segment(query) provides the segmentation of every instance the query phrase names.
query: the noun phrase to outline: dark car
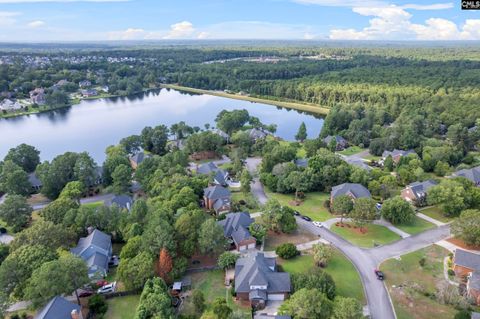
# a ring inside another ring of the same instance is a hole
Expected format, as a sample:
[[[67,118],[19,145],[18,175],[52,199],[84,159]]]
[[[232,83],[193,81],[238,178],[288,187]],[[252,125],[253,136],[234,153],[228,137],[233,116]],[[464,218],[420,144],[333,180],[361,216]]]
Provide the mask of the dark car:
[[[378,280],[384,280],[385,278],[385,276],[383,272],[377,269],[374,270],[376,276]]]
[[[306,216],[301,216],[301,218],[307,221],[312,221],[312,219],[310,217]]]
[[[83,291],[79,291],[79,297],[81,298],[88,297],[94,294],[94,291],[88,290],[81,290]]]
[[[300,212],[296,211],[294,211],[294,215],[296,216],[300,216],[301,215]]]

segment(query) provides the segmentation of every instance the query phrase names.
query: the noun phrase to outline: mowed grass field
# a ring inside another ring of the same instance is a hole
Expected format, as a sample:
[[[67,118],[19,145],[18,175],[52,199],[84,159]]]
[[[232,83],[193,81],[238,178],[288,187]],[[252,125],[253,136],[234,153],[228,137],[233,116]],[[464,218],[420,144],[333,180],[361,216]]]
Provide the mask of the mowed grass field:
[[[315,221],[323,221],[336,217],[329,213],[329,212],[324,205],[325,201],[329,199],[330,195],[322,192],[318,192],[306,193],[305,197],[300,205],[296,206],[291,204],[295,199],[293,194],[280,194],[271,192],[266,189],[266,194],[268,198],[274,198],[278,200],[282,205],[288,206],[304,215],[305,215],[311,218]]]
[[[416,216],[415,217],[414,221],[412,224],[398,225],[394,225],[398,228],[412,235],[420,233],[424,231],[435,227],[435,225]]]
[[[348,223],[344,223],[346,226],[342,227],[334,225],[329,229],[336,233],[353,244],[362,247],[370,248],[374,246],[374,243],[379,244],[387,244],[402,238],[399,235],[391,231],[386,227],[379,225],[369,224],[365,226],[366,232],[362,233],[358,228],[354,228],[352,224]]]

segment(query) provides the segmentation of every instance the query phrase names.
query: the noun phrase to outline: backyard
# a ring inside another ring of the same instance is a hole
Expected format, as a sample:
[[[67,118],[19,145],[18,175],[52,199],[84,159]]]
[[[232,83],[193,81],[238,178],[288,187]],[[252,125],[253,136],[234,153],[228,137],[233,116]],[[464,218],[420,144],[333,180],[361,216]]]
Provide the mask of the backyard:
[[[269,232],[266,237],[265,241],[264,250],[267,251],[275,250],[276,247],[282,244],[287,243],[291,243],[295,245],[312,241],[318,239],[318,237],[314,235],[310,232],[300,228],[296,228],[298,229],[289,234]]]
[[[441,304],[435,300],[434,295],[436,291],[436,286],[444,280],[443,273],[443,260],[448,255],[448,251],[436,245],[433,245],[426,248],[402,256],[398,259],[392,259],[388,260],[381,265],[381,270],[386,274],[386,283],[391,295],[397,316],[400,319],[414,318],[423,319],[433,318],[440,319],[449,319],[453,318],[456,312],[453,306]]]
[[[414,221],[412,224],[408,224],[396,225],[395,226],[403,231],[412,235],[419,233],[420,233],[431,228],[435,227],[435,225],[416,216],[415,217]]]
[[[250,313],[250,307],[241,305],[234,301],[229,288],[225,287],[225,272],[222,270],[214,270],[210,271],[200,272],[190,274],[192,282],[192,290],[197,289],[203,292],[207,304],[211,303],[218,297],[227,298],[227,304],[235,311],[240,311],[245,314],[244,318],[251,318]],[[192,314],[193,310],[193,305],[190,298],[186,297],[181,313],[184,315]]]
[[[113,298],[107,300],[108,310],[104,318],[107,319],[130,319],[134,317],[136,309],[140,299],[140,295],[131,295],[128,296]]]
[[[294,194],[284,194],[274,193],[266,190],[267,197],[276,199],[283,205],[288,206],[295,210],[299,211],[302,215],[306,215],[316,221],[324,221],[333,218],[333,217],[324,205],[325,201],[329,199],[330,195],[326,193],[318,192],[306,193],[305,197],[300,205],[296,206],[291,204],[294,200]]]
[[[351,146],[342,151],[339,151],[338,153],[345,156],[350,156],[356,154],[357,154],[366,150],[368,150],[364,148],[360,148],[359,146]]]
[[[400,239],[401,237],[384,226],[372,224],[368,224],[364,227],[365,231],[360,231],[360,229],[355,227],[350,223],[343,223],[343,227],[339,226],[335,224],[329,229],[336,233],[353,244],[357,245],[357,246],[369,248],[374,246],[374,244],[387,244]]]
[[[362,302],[365,302],[363,287],[358,273],[353,265],[343,254],[336,250],[335,250],[334,254],[327,267],[323,269],[326,272],[331,275],[335,282],[336,286],[337,295],[355,298]],[[277,259],[278,263],[282,266],[283,270],[290,273],[305,273],[314,268],[315,267],[312,255],[302,255],[289,260]]]

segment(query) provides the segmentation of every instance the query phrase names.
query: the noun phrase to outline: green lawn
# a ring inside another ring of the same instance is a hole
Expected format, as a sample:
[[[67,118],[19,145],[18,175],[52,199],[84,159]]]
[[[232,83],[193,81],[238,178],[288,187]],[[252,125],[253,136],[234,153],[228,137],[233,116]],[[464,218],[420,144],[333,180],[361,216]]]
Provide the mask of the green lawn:
[[[361,148],[357,146],[352,146],[342,151],[339,151],[338,153],[343,155],[348,156],[360,153],[361,152],[366,150],[365,148]]]
[[[337,295],[355,298],[363,303],[365,300],[363,288],[360,277],[352,263],[341,253],[336,250],[331,260],[328,265],[324,270],[332,276],[336,284]],[[312,255],[303,255],[290,260],[283,260],[279,258],[278,260],[284,271],[291,273],[304,273],[315,267],[314,264]]]
[[[214,271],[209,271],[191,274],[192,282],[192,289],[197,289],[203,292],[205,298],[206,304],[212,303],[215,298],[220,297],[227,299],[227,303],[234,311],[237,310],[244,312],[244,318],[251,318],[249,307],[245,307],[235,303],[228,288],[224,286],[225,274],[224,270],[212,270]],[[182,314],[187,315],[193,313],[193,306],[191,302],[191,299],[187,298],[183,307]]]
[[[94,202],[82,204],[82,206],[89,208],[96,208],[103,205],[105,203],[102,201],[96,201],[98,202]]]
[[[426,215],[439,221],[447,223],[453,220],[455,218],[445,216],[441,208],[436,206],[430,206],[432,207],[425,208],[420,210],[420,213],[422,213]]]
[[[433,245],[426,248],[404,255],[399,259],[391,259],[383,263],[381,267],[386,276],[386,283],[393,301],[396,313],[399,319],[415,318],[420,319],[436,318],[437,319],[449,319],[453,318],[456,312],[453,306],[444,305],[439,303],[434,299],[425,295],[429,294],[433,295],[436,290],[436,285],[443,280],[443,259],[448,255],[448,251],[436,245]],[[420,261],[423,257],[425,261],[424,267],[420,265]]]
[[[367,231],[365,233],[361,233],[358,228],[354,228],[353,226],[348,223],[344,223],[345,225],[349,225],[352,227],[340,227],[332,224],[331,230],[344,238],[354,244],[361,247],[373,247],[373,243],[382,244],[386,244],[400,239],[401,237],[384,226],[371,224],[366,225],[365,227]]]
[[[139,303],[140,295],[130,295],[132,296],[119,297],[106,300],[108,305],[108,310],[104,318],[107,319],[130,319],[134,317],[136,309]]]
[[[289,206],[295,210],[299,211],[303,215],[309,216],[311,218],[316,221],[324,221],[333,218],[333,217],[324,206],[324,202],[330,198],[330,194],[319,192],[306,193],[305,199],[303,201],[300,206],[294,206],[289,203],[294,201],[294,195],[290,194],[280,194],[271,192],[266,190],[267,197],[277,199],[282,205]]]
[[[412,235],[423,232],[424,231],[431,228],[435,227],[435,225],[416,216],[415,217],[414,221],[412,224],[406,225],[395,225],[395,226],[403,231],[408,233]]]
[[[241,205],[240,208],[243,211],[253,213],[253,212],[257,212],[259,207],[257,201],[251,193],[245,194],[239,190],[235,190],[231,189],[232,199],[233,202],[238,202],[242,200],[246,201],[247,205]]]

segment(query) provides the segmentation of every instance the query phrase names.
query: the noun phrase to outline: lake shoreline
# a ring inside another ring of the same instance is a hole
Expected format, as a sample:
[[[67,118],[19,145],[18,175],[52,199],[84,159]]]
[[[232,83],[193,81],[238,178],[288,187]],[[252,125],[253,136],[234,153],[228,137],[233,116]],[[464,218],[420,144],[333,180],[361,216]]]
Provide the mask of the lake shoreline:
[[[221,97],[247,101],[255,103],[266,104],[285,108],[290,109],[312,113],[319,115],[325,116],[329,113],[330,109],[325,107],[317,106],[313,104],[309,104],[296,102],[279,101],[262,98],[236,94],[217,91],[207,90],[194,88],[171,84],[163,84],[159,87],[164,88],[173,89],[179,91],[201,94],[211,95]]]

